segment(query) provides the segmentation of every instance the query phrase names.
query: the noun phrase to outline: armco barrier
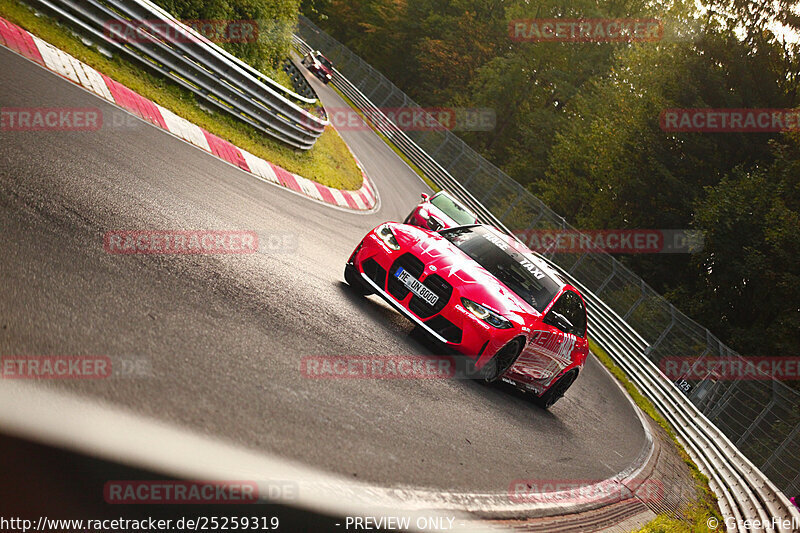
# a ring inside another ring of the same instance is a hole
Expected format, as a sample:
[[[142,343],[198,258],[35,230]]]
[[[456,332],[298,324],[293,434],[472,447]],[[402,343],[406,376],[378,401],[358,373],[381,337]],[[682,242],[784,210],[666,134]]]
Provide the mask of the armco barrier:
[[[267,135],[299,149],[309,150],[328,124],[327,118],[318,117],[304,109],[300,104],[314,104],[317,100],[299,95],[287,89],[233,56],[191,28],[174,19],[170,14],[147,0],[25,0],[31,5],[53,14],[91,40],[101,43],[106,48],[136,63],[149,71],[168,78],[196,95],[199,100],[213,109],[230,115]],[[117,34],[116,27],[128,27],[125,35]],[[132,39],[128,38],[128,30],[137,36]],[[176,34],[189,38],[175,38]]]
[[[739,357],[704,328],[673,307],[632,272],[606,253],[548,254],[543,257],[584,293],[590,313],[590,334],[613,358],[670,422],[693,459],[710,480],[731,531],[792,531],[800,522],[800,514],[784,494],[800,492],[800,395],[773,379],[717,381],[711,375],[702,380],[688,380],[692,388],[687,396],[657,368],[664,357],[679,356],[706,358]],[[332,83],[360,109],[369,111],[370,121],[439,186],[448,189],[478,214],[481,220],[513,234],[532,229],[571,229],[565,220],[448,131],[402,131],[379,109],[419,106],[355,54],[302,16],[294,42],[303,54],[312,49],[321,50],[336,66]]]

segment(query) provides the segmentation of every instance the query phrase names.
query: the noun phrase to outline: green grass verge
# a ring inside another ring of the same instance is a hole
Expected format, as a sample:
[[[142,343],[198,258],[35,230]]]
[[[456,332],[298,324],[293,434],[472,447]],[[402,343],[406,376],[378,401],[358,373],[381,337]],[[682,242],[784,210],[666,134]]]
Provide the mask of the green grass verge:
[[[304,177],[331,187],[356,191],[362,184],[362,174],[343,140],[333,128],[328,127],[310,151],[296,150],[265,136],[257,130],[223,113],[211,113],[199,106],[193,94],[165,79],[153,75],[117,56],[110,59],[92,47],[88,47],[68,28],[59,24],[50,17],[36,15],[29,7],[14,0],[0,0],[0,15],[110,77],[141,95],[159,104],[191,122],[249,152]],[[289,79],[278,75],[278,81],[283,83]]]
[[[718,524],[722,523],[721,514],[718,507],[716,497],[710,488],[707,476],[701,473],[697,466],[677,439],[671,426],[656,409],[650,400],[644,397],[623,371],[611,358],[609,354],[590,338],[589,345],[591,350],[598,359],[622,385],[637,405],[666,432],[673,442],[680,456],[689,468],[697,490],[697,498],[683,512],[684,518],[661,514],[636,533],[674,533],[715,532],[719,530],[709,528],[707,524],[710,518],[716,519]]]
[[[339,96],[369,125],[379,138],[380,138],[415,172],[434,192],[438,192],[442,189],[438,186],[414,163],[386,136],[380,132],[370,119],[366,117],[362,111],[341,91],[333,85],[330,85]]]

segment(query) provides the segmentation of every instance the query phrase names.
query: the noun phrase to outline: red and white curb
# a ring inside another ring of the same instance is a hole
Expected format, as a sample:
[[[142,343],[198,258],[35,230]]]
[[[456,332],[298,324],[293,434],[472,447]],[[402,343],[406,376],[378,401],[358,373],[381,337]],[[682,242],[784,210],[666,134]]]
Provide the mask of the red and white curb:
[[[108,101],[239,168],[260,178],[322,202],[353,210],[371,210],[378,204],[377,195],[360,162],[355,159],[363,177],[362,187],[355,191],[344,190],[328,187],[288,171],[254,155],[212,134],[131,90],[16,25],[0,17],[0,44],[96,94]]]

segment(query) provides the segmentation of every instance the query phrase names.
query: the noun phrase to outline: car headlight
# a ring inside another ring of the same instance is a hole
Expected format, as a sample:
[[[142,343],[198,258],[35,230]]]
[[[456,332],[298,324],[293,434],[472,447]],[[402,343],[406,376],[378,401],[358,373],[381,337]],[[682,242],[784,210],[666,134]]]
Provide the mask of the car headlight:
[[[326,74],[326,78],[330,79],[332,78],[331,74]]]
[[[376,235],[390,248],[393,250],[399,250],[400,247],[396,238],[388,224],[384,224],[375,230]]]
[[[509,329],[513,327],[511,322],[498,313],[486,307],[465,298],[461,298],[461,301],[464,308],[478,318],[498,329]]]

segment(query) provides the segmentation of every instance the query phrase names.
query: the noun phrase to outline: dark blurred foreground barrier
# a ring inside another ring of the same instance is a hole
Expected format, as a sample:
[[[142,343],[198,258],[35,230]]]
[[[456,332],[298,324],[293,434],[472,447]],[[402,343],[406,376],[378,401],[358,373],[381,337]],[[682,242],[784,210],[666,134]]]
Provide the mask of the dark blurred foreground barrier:
[[[768,376],[721,380],[712,372],[699,379],[695,372],[687,372],[685,379],[668,379],[658,367],[663,361],[677,357],[690,357],[699,365],[717,360],[744,359],[654,291],[644,281],[607,253],[547,253],[542,256],[583,293],[590,313],[590,336],[604,349],[667,418],[694,461],[709,478],[731,531],[793,531],[800,526],[800,513],[786,497],[800,492],[800,394]],[[484,221],[512,234],[524,235],[531,230],[576,230],[515,181],[488,162],[447,129],[404,131],[379,110],[389,108],[414,108],[419,106],[385,77],[302,15],[294,41],[300,51],[319,50],[335,64],[333,83],[359,109],[368,111],[371,123],[438,185],[456,195]]]

